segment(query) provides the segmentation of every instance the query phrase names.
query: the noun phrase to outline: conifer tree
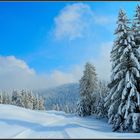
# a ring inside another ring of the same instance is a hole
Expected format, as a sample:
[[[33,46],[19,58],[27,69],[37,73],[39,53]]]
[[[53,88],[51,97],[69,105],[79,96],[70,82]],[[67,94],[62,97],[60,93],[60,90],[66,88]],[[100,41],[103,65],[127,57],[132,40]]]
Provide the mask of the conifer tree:
[[[37,93],[34,97],[33,95],[33,109],[35,110],[39,109],[39,104],[38,97]]]
[[[3,101],[3,104],[7,104],[7,96],[5,91],[2,92],[3,99],[2,103]]]
[[[139,48],[140,46],[140,5],[137,5],[134,17],[132,25],[132,31],[135,39],[136,47]]]
[[[28,92],[28,107],[31,109],[33,109],[33,95],[31,90],[29,91]]]
[[[3,99],[2,92],[0,92],[0,104],[2,104],[3,103]]]
[[[108,92],[107,82],[105,81],[101,81],[101,79],[98,83],[98,86],[96,96],[95,106],[95,110],[94,115],[95,113],[98,118],[99,118],[103,117],[102,118],[106,117],[107,119],[107,107],[104,107],[104,103],[105,101],[104,100],[106,96],[107,96],[109,91]]]
[[[58,104],[54,104],[52,108],[53,110],[60,111],[60,106]]]
[[[120,10],[117,23],[118,25],[117,30],[116,28],[115,34],[117,35],[117,39],[115,40],[113,48],[111,52],[112,70],[111,81],[109,85],[110,91],[109,95],[107,96],[105,106],[110,105],[108,112],[109,122],[113,124],[112,125],[113,131],[119,130],[123,131],[126,130],[130,130],[134,131],[133,124],[134,123],[132,119],[134,114],[140,112],[140,94],[138,88],[138,80],[137,80],[140,76],[140,66],[138,60],[139,56],[140,56],[136,46],[135,44],[134,37],[131,30],[129,26],[129,21],[127,17],[125,12],[122,10]]]
[[[14,90],[12,94],[12,104],[22,107],[24,107],[22,96],[17,90]]]
[[[86,63],[83,77],[80,80],[80,101],[78,103],[77,108],[77,112],[79,116],[86,116],[91,115],[91,111],[92,97],[93,92],[96,90],[97,86],[97,77],[96,73],[95,68],[92,64],[88,63]]]
[[[41,110],[45,110],[45,103],[44,98],[40,96],[38,102],[38,109]]]

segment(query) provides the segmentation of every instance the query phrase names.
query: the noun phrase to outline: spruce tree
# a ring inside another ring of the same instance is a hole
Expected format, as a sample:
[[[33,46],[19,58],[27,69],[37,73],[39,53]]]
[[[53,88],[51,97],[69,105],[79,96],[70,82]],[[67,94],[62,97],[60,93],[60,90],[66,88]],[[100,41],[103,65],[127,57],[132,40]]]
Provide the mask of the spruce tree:
[[[11,102],[11,98],[10,94],[6,93],[6,104],[11,104],[12,100]]]
[[[107,118],[107,107],[104,107],[105,100],[104,102],[104,100],[106,96],[107,96],[109,91],[108,92],[107,82],[105,81],[101,81],[101,79],[98,83],[98,86],[96,96],[95,105],[95,109],[94,114],[99,118],[105,118],[103,117]]]
[[[60,111],[60,106],[57,104],[53,104],[52,110]]]
[[[7,104],[7,96],[5,91],[2,92],[3,96],[3,102],[2,100],[3,104]]]
[[[31,90],[27,90],[26,89],[24,98],[25,100],[25,108],[33,109],[33,98],[32,91]]]
[[[0,93],[0,104],[4,103],[3,102],[3,96],[1,91]]]
[[[29,100],[28,91],[26,90],[22,90],[21,92],[23,95],[23,100],[25,109],[26,108],[30,108],[30,107],[29,103],[30,105]]]
[[[40,95],[38,102],[38,109],[41,110],[45,110],[45,99],[41,96]]]
[[[33,95],[33,109],[35,110],[39,109],[39,103],[38,99],[38,95],[37,93],[34,97]]]
[[[12,104],[22,107],[24,107],[23,99],[21,93],[20,93],[16,90],[15,89],[12,93]]]
[[[140,94],[138,88],[138,80],[140,76],[140,66],[138,61],[139,55],[139,53],[135,44],[134,37],[131,30],[129,26],[129,21],[127,17],[125,12],[122,10],[120,10],[117,23],[118,25],[117,30],[116,28],[115,34],[117,35],[117,39],[115,40],[113,48],[111,52],[112,70],[111,81],[109,85],[107,86],[110,88],[110,92],[106,99],[106,101],[105,106],[110,105],[108,112],[109,122],[113,124],[112,125],[113,131],[119,130],[123,131],[124,130],[130,130],[134,131],[133,125],[134,123],[132,119],[134,114],[140,112],[139,108],[140,104]]]
[[[140,5],[137,5],[134,17],[132,27],[132,31],[135,39],[136,47],[139,48],[140,46]]]
[[[86,63],[83,77],[80,80],[80,101],[78,102],[77,111],[78,115],[81,116],[86,116],[91,115],[91,109],[92,99],[92,95],[95,90],[97,87],[97,78],[95,68],[92,64],[88,63]]]

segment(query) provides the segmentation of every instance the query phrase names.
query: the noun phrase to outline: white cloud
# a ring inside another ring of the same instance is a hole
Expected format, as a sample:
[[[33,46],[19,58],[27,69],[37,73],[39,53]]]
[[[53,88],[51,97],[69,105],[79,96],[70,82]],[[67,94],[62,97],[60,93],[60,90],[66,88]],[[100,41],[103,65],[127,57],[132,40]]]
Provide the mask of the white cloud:
[[[82,75],[82,70],[80,66],[75,66],[71,68],[73,69],[67,72],[63,72],[58,70],[54,70],[49,76],[48,74],[48,78],[47,78],[49,82],[50,86],[53,86],[51,85],[55,86],[64,84],[69,83],[73,83],[78,82]]]
[[[113,21],[111,16],[101,15],[97,15],[91,8],[88,4],[79,3],[75,3],[75,4],[68,5],[66,6],[62,9],[57,17],[55,17],[55,26],[53,32],[56,39],[60,40],[66,38],[64,39],[73,40],[79,38],[81,38],[88,34],[89,30],[91,30],[93,27],[94,29],[93,24],[95,23],[101,25],[107,25]]]
[[[77,79],[81,76],[79,71],[78,67],[74,67],[72,71],[70,72],[64,72],[56,70],[49,74],[40,75],[36,73],[34,69],[32,69],[22,60],[18,59],[14,56],[8,56],[6,57],[0,56],[0,89],[4,90],[7,89],[19,89],[23,88],[34,89],[47,88],[51,87],[56,86],[67,83],[76,82],[80,79]]]
[[[70,40],[72,40],[76,38],[83,37],[84,34],[88,27],[90,22],[91,22],[89,17],[93,16],[90,8],[88,5],[81,3],[75,3],[77,4],[68,5],[61,10],[59,15],[55,18],[55,27],[54,32],[55,36],[57,39],[68,38]]]

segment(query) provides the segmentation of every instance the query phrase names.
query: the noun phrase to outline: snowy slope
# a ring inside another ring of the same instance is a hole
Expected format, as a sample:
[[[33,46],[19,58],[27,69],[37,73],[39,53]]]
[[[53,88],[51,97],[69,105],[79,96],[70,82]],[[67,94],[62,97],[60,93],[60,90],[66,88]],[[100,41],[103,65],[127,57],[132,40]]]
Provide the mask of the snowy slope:
[[[117,133],[111,132],[111,129],[109,125],[103,120],[98,120],[93,117],[82,118],[74,116],[75,115],[66,115],[66,114],[62,112],[52,111],[46,111],[48,112],[42,111],[35,111],[18,107],[10,105],[0,105],[0,138],[140,138],[140,134],[136,133]]]

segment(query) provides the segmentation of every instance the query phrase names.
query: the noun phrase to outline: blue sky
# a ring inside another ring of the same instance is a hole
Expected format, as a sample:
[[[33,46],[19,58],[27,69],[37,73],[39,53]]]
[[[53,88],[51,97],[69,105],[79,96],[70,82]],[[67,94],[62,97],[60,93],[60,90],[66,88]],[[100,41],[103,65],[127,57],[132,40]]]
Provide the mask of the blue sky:
[[[82,69],[83,65],[87,61],[91,62],[97,66],[97,70],[100,75],[102,67],[98,66],[106,63],[100,59],[108,59],[109,57],[109,53],[105,54],[111,47],[114,37],[113,35],[116,25],[115,23],[117,19],[119,9],[122,8],[126,11],[129,18],[132,18],[135,10],[135,8],[138,2],[0,2],[0,53],[1,57],[14,56],[16,60],[20,60],[24,62],[29,68],[34,70],[38,74],[52,74],[54,70],[60,71],[64,73],[69,73],[76,66]]]

